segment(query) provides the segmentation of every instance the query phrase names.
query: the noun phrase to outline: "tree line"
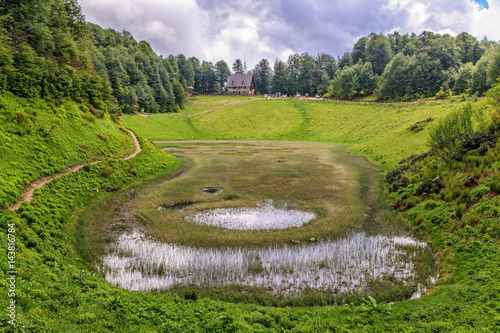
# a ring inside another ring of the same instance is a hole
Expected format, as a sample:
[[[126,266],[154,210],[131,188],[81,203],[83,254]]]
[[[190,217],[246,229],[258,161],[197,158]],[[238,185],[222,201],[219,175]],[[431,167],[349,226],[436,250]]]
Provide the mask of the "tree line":
[[[39,97],[55,103],[61,103],[63,98],[68,97],[86,104],[90,107],[100,109],[106,109],[110,94],[110,89],[103,78],[92,70],[92,65],[87,48],[87,26],[76,0],[27,0],[23,1],[5,0],[0,4],[0,92],[8,91],[16,95],[27,98]]]
[[[40,97],[60,104],[64,98],[71,98],[95,109],[129,113],[141,110],[149,112],[174,112],[184,107],[188,87],[193,87],[198,94],[224,94],[226,81],[230,74],[253,74],[256,92],[260,94],[272,93],[321,95],[351,99],[374,95],[377,100],[414,99],[455,94],[482,95],[495,84],[500,72],[500,49],[498,43],[484,39],[480,41],[464,32],[454,37],[426,31],[419,35],[394,33],[386,35],[374,34],[360,38],[350,51],[337,58],[323,53],[313,56],[307,53],[290,55],[286,60],[276,59],[272,66],[267,59],[263,59],[250,69],[238,58],[230,67],[223,59],[215,63],[181,55],[158,56],[146,41],[137,42],[129,32],[106,29],[86,22],[76,0],[29,0],[23,1],[5,0],[0,7],[0,91],[9,91],[21,97]]]
[[[179,111],[184,105],[186,97],[187,84],[182,77],[189,76],[181,72],[180,67],[183,59],[172,56],[165,58],[157,55],[146,41],[137,42],[130,33],[126,31],[118,32],[112,29],[103,29],[97,25],[88,23],[89,41],[88,48],[91,60],[95,69],[111,88],[111,104],[116,112],[130,113],[141,110],[153,113],[160,112],[172,112]]]
[[[443,97],[454,94],[482,95],[495,84],[500,72],[500,50],[498,43],[489,41],[485,38],[481,41],[464,32],[454,37],[426,31],[419,35],[413,34],[402,35],[396,32],[388,35],[374,34],[360,38],[354,45],[352,51],[344,53],[342,57],[335,58],[322,53],[314,57],[306,53],[290,55],[287,61],[276,60],[272,70],[266,58],[259,62],[253,70],[256,86],[258,93],[316,94],[350,99],[373,95],[379,100],[404,100],[438,96]]]
[[[354,45],[352,51],[344,53],[341,58],[322,53],[312,57],[309,53],[291,54],[286,61],[277,58],[272,66],[266,58],[258,62],[253,69],[248,70],[239,58],[233,63],[232,72],[224,59],[214,64],[191,57],[181,66],[188,67],[187,76],[181,75],[181,79],[193,85],[197,92],[204,94],[223,94],[225,90],[225,83],[229,74],[253,74],[256,92],[260,94],[272,93],[321,95],[351,99],[372,95],[378,100],[404,100],[434,97],[444,97],[454,94],[465,94],[481,96],[495,84],[500,72],[500,49],[498,43],[484,39],[480,41],[466,32],[460,33],[457,37],[425,31],[418,35],[393,33],[388,35],[374,34],[360,38]]]
[[[124,31],[120,33],[110,29],[103,29],[96,25],[87,23],[76,0],[5,0],[0,3],[0,92],[9,92],[24,98],[42,98],[57,105],[61,104],[65,98],[70,98],[84,105],[97,115],[103,115],[102,111],[108,111],[113,113],[132,112],[143,109],[149,112],[174,112],[183,107],[186,99],[187,82],[182,81],[191,74],[183,72],[182,63],[188,61],[180,56],[164,58],[156,54],[146,41],[137,42],[130,33]]]

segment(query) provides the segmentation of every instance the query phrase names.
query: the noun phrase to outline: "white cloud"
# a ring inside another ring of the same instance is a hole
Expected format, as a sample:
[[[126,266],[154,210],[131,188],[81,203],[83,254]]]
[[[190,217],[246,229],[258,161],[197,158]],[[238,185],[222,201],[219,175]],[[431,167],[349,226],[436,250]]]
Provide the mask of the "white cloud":
[[[236,2],[227,0],[80,0],[83,11],[89,21],[105,27],[130,31],[137,40],[148,40],[156,52],[165,56],[182,53],[188,57],[195,56],[200,59],[215,62],[223,58],[230,66],[237,57],[246,61],[250,69],[261,59],[266,57],[272,64],[276,58],[286,60],[289,54],[307,52],[314,55],[323,52],[337,56],[351,50],[356,40],[373,32],[385,34],[396,31],[403,33],[420,32],[427,30],[454,35],[466,31],[481,39],[485,34],[491,41],[500,39],[498,19],[500,15],[500,0],[489,0],[490,9],[481,9],[478,4],[470,0],[377,0],[373,1],[355,0],[243,0]]]
[[[427,11],[429,6],[419,2],[412,5],[408,9],[409,15],[409,19],[406,25],[410,30],[420,32],[418,31],[423,31],[428,29],[427,24],[428,19],[429,21],[430,15]]]
[[[500,0],[489,0],[489,9],[484,9],[477,3],[471,0],[442,0],[438,1],[424,0],[388,0],[387,8],[395,14],[406,11],[409,15],[409,19],[401,25],[403,32],[413,32],[418,33],[424,30],[429,30],[441,33],[448,33],[452,35],[458,34],[462,32],[467,32],[480,39],[485,36],[492,40],[496,40],[500,39],[500,26],[498,22],[498,17],[500,17]]]
[[[139,26],[139,31],[142,31],[142,34],[145,35],[150,36],[153,40],[157,40],[167,45],[176,43],[178,40],[177,35],[177,31],[173,28],[165,25],[159,21],[155,20],[150,22],[143,26]]]
[[[471,25],[471,33],[476,36],[480,38],[483,36],[487,36],[491,40],[500,41],[500,25],[499,21],[500,17],[500,0],[489,0],[489,9],[485,9],[475,12],[473,17],[473,21]]]

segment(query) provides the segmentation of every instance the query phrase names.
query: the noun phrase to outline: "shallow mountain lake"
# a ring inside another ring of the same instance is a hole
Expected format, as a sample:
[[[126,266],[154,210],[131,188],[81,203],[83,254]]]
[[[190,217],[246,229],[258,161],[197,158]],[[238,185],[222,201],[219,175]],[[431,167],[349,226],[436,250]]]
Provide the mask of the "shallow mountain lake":
[[[199,289],[202,295],[227,300],[244,299],[249,295],[258,302],[261,297],[310,297],[306,304],[335,304],[346,295],[360,295],[369,292],[390,301],[395,294],[398,299],[409,298],[433,282],[439,271],[435,257],[427,245],[408,236],[382,202],[381,171],[365,159],[347,152],[348,145],[311,142],[252,142],[183,142],[189,145],[189,149],[170,151],[175,156],[182,159],[187,167],[175,177],[147,184],[127,199],[114,201],[124,203],[126,209],[103,205],[105,211],[95,216],[108,216],[109,231],[115,221],[125,221],[134,228],[115,234],[117,241],[108,245],[100,267],[107,281],[114,285],[136,291]],[[220,295],[234,289],[234,294]],[[315,298],[325,300],[318,303]],[[180,143],[166,143],[173,146]]]

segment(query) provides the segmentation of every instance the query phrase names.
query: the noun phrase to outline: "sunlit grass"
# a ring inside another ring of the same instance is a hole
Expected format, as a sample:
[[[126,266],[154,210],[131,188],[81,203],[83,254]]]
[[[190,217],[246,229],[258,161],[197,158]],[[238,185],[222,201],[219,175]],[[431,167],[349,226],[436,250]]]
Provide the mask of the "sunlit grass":
[[[310,100],[299,101],[294,99],[264,100],[232,106],[214,112],[188,119],[173,118],[165,115],[155,115],[147,120],[138,116],[124,118],[124,122],[144,136],[156,141],[168,140],[287,140],[332,142],[353,144],[352,151],[362,154],[383,167],[389,169],[402,159],[412,154],[427,151],[426,136],[433,122],[426,123],[419,132],[410,131],[411,126],[420,121],[430,118],[439,119],[452,110],[459,108],[464,103],[456,99],[415,104],[364,104]]]
[[[185,109],[181,110],[180,115],[184,115],[183,116],[196,114],[212,109],[229,105],[236,102],[249,101],[259,98],[258,96],[195,96],[188,99],[186,103]]]

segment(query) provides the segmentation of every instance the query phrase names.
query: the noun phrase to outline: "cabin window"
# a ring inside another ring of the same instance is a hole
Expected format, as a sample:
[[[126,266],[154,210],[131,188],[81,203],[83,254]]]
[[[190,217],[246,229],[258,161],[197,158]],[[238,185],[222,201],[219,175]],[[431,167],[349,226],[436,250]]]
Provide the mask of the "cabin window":
[[[242,85],[245,85],[245,81],[242,81]]]

